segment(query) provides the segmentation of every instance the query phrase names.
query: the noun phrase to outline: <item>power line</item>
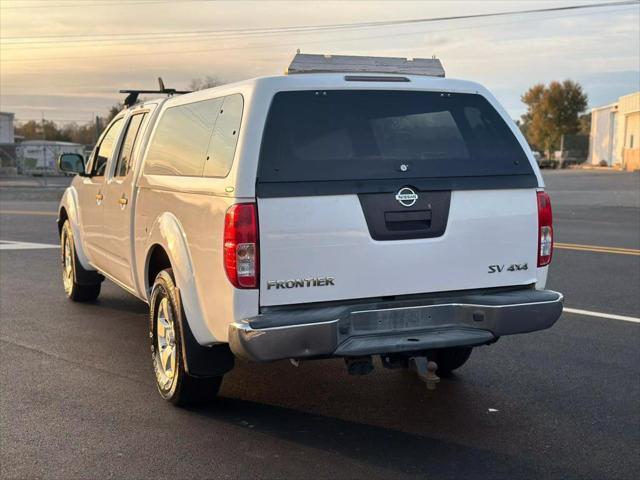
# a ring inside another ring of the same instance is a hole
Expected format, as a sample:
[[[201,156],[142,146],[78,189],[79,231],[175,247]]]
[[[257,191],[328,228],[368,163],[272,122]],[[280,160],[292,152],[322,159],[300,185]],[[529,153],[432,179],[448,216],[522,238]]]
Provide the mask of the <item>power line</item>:
[[[115,37],[130,37],[126,39],[145,39],[149,40],[180,35],[193,35],[189,38],[196,38],[200,35],[249,35],[262,34],[274,32],[279,33],[297,33],[301,31],[312,32],[335,29],[351,29],[405,25],[423,23],[452,21],[459,20],[485,18],[514,15],[523,15],[597,8],[632,5],[640,5],[640,0],[624,0],[619,1],[546,8],[477,14],[453,16],[368,22],[314,25],[267,27],[247,29],[208,30],[192,31],[116,33],[98,34],[86,34],[58,35],[34,37],[23,36],[19,37],[1,37],[0,41],[10,41],[10,45],[53,43],[97,42],[108,41]],[[25,39],[36,39],[36,41],[13,42]],[[74,40],[58,40],[66,38],[77,38]],[[41,41],[37,38],[44,38],[49,39]]]
[[[0,60],[0,63],[16,63],[35,62],[53,60],[89,59],[114,57],[135,56],[171,55],[176,54],[208,53],[212,52],[234,50],[240,50],[256,48],[291,46],[288,42],[287,44],[257,45],[253,46],[227,47],[207,49],[135,53],[126,53],[99,55],[81,56],[49,57],[51,56],[27,59],[7,60]],[[590,7],[592,6],[584,6],[563,7],[559,7],[548,9],[542,9],[484,14],[450,17],[442,17],[427,19],[419,19],[396,21],[395,22],[411,23],[413,24],[436,21],[484,17],[494,17],[519,14],[527,14],[561,10],[566,11],[573,11]],[[603,3],[598,6],[609,6],[613,5],[622,6],[628,6],[640,4],[638,0],[627,1]],[[353,40],[358,39],[377,38],[376,36],[370,37],[351,38]],[[330,43],[332,40],[326,41],[316,42],[304,42],[307,43]],[[388,22],[375,22],[378,23],[385,23],[385,27]],[[400,35],[408,35],[406,31]],[[395,35],[388,34],[383,37]]]
[[[55,8],[66,8],[89,7],[99,7],[106,6],[110,7],[114,5],[145,5],[164,4],[171,3],[175,4],[180,3],[206,3],[223,1],[225,0],[147,0],[149,1],[142,0],[124,1],[120,0],[107,3],[102,2],[86,3],[83,2],[79,3],[56,3]],[[0,6],[0,10],[28,9],[43,8],[51,8],[51,3],[45,4],[20,5],[4,6]]]
[[[177,37],[180,39],[192,40],[200,38],[206,38],[217,37],[223,39],[229,39],[259,36],[273,34],[306,33],[321,33],[341,29],[353,29],[383,27],[387,25],[368,24],[364,24],[352,26],[352,24],[335,25],[324,25],[320,27],[311,27],[307,26],[295,27],[281,27],[266,29],[250,29],[228,30],[181,32],[171,32],[151,34],[147,36],[140,34],[108,34],[109,38],[84,38],[72,40],[65,40],[63,36],[61,40],[56,40],[50,36],[48,40],[29,42],[13,42],[3,45],[3,47],[20,45],[41,44],[80,43],[88,42],[90,43],[124,41],[174,39]],[[96,37],[102,37],[108,35],[96,35]],[[0,41],[7,41],[4,39],[0,39]]]
[[[160,52],[128,53],[84,56],[62,57],[48,57],[41,59],[30,59],[10,60],[1,63],[12,63],[35,62],[43,60],[63,60],[84,59],[107,58],[133,57],[165,55],[181,55],[202,53],[225,52],[235,50],[249,50],[259,48],[271,48],[288,47],[292,48],[314,44],[323,44],[348,41],[373,39],[380,38],[403,37],[414,35],[422,35],[425,33],[431,33],[484,28],[487,26],[492,26],[518,23],[520,22],[503,22],[487,25],[481,25],[461,27],[450,29],[438,29],[427,32],[423,31],[409,32],[391,33],[380,35],[371,35],[341,39],[310,41],[306,41],[301,44],[293,44],[292,42],[271,44],[262,44],[250,46],[225,47],[217,48],[208,48],[193,50],[164,51]],[[595,12],[583,13],[579,15],[593,15]]]
[[[154,46],[166,43],[174,44],[187,42],[191,42],[195,40],[204,40],[212,37],[207,35],[203,35],[196,38],[192,37],[164,38],[159,38],[154,42]],[[114,39],[107,45],[89,45],[88,48],[99,48],[107,46],[124,46],[146,44],[147,40],[126,40]],[[563,18],[594,15],[601,13],[597,11],[581,12],[567,12],[551,17],[546,17],[539,21],[552,20]],[[485,28],[497,25],[507,25],[521,22],[519,19],[514,21],[485,23],[475,26],[468,26],[462,28],[464,29],[481,28]],[[422,29],[416,33],[443,32],[459,30],[458,27],[453,29],[433,29],[426,31]],[[55,45],[41,46],[26,48],[28,50],[49,50],[57,48],[56,44]],[[610,12],[627,11],[632,8],[631,4],[626,6],[618,7],[613,8]],[[366,36],[357,38],[361,39],[378,38],[380,36]],[[415,32],[403,32],[404,35],[413,35]],[[229,36],[221,40],[231,40],[235,37]],[[5,48],[5,51],[19,50],[17,48],[9,49]],[[392,34],[382,36],[396,36]],[[21,46],[20,50],[26,49]],[[139,55],[144,55],[147,53],[142,53]],[[303,34],[308,32],[299,32]]]

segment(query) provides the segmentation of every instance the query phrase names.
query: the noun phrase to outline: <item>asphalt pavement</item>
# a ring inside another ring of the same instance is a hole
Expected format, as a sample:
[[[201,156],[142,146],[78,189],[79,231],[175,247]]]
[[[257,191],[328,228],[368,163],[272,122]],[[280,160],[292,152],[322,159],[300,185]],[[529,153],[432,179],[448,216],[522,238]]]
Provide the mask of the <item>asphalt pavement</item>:
[[[548,286],[566,294],[565,307],[590,311],[591,315],[565,313],[555,327],[543,332],[504,338],[494,345],[476,349],[469,362],[452,377],[443,380],[432,393],[410,373],[380,369],[365,377],[348,376],[341,360],[304,361],[297,369],[287,362],[259,365],[241,363],[225,378],[219,400],[206,409],[177,409],[162,401],[155,390],[149,352],[146,305],[107,281],[98,303],[77,305],[64,299],[56,248],[0,249],[0,478],[305,478],[432,478],[639,478],[640,463],[640,323],[601,316],[605,314],[640,318],[640,256],[620,252],[640,249],[640,174],[573,171],[544,171],[554,208],[556,240],[565,246],[555,250]],[[29,242],[55,246],[58,240],[55,228],[56,189],[49,187],[41,194],[21,185],[0,187],[0,242]]]

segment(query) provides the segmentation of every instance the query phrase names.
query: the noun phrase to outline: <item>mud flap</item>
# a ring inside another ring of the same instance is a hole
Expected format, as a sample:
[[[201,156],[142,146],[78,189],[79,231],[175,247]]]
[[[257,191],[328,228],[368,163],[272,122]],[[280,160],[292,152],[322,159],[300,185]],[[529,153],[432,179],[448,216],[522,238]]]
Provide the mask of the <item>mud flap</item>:
[[[232,370],[235,362],[235,358],[229,347],[229,343],[222,343],[209,346],[203,346],[198,343],[189,326],[188,321],[181,321],[187,317],[181,304],[180,306],[181,312],[180,325],[182,333],[182,345],[183,359],[186,371],[190,376],[203,378],[220,376]],[[176,288],[177,293],[176,298],[180,300],[179,290]]]

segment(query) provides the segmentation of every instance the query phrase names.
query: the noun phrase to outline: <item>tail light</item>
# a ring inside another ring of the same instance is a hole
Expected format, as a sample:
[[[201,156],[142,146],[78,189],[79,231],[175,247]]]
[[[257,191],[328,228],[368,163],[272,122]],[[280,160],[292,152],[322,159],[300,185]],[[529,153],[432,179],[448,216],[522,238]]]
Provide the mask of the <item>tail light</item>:
[[[551,264],[553,249],[553,232],[552,209],[549,195],[545,192],[537,192],[538,212],[538,257],[537,266],[542,267]]]
[[[259,253],[258,236],[257,209],[255,203],[244,203],[231,206],[227,211],[225,216],[224,239],[224,262],[226,274],[233,285],[238,288],[257,288],[259,276]]]

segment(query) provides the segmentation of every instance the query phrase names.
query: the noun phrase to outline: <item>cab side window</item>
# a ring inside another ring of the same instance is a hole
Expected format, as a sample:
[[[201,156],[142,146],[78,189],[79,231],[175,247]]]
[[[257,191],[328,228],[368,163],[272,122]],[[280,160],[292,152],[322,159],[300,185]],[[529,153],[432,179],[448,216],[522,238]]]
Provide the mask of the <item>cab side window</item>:
[[[127,175],[131,169],[132,156],[134,149],[138,142],[138,138],[141,132],[141,126],[147,114],[146,112],[133,115],[130,120],[128,125],[114,172],[114,176],[121,178],[127,176]]]
[[[95,152],[90,175],[100,177],[104,176],[108,160],[112,155],[123,125],[123,119],[121,118],[112,123]]]

